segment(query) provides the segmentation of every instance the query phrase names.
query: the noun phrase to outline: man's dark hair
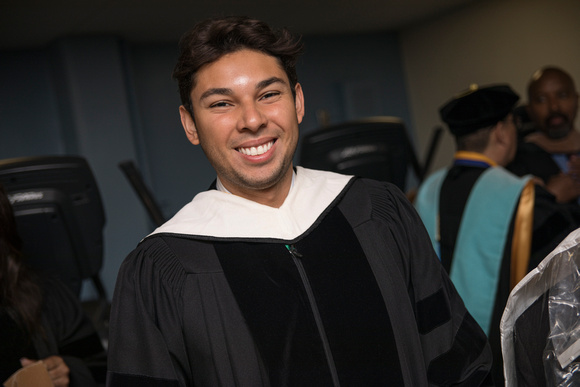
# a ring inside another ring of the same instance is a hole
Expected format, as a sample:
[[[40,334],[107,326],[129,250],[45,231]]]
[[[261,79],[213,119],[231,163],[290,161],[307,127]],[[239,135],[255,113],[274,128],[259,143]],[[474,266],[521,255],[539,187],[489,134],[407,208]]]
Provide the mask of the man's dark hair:
[[[173,72],[173,77],[178,83],[181,101],[184,106],[193,117],[192,103],[190,93],[195,85],[197,72],[204,66],[218,60],[224,55],[244,49],[255,50],[277,58],[289,79],[291,88],[294,96],[297,81],[296,68],[296,62],[303,49],[303,45],[299,37],[294,35],[286,29],[275,30],[264,22],[246,17],[232,16],[215,19],[209,19],[199,23],[190,31],[183,35],[179,43],[179,57]]]
[[[513,123],[513,115],[511,118],[509,114],[507,116],[500,120],[494,125],[482,128],[472,133],[456,137],[456,142],[457,150],[462,151],[469,151],[474,152],[483,153],[489,144],[491,133],[494,127],[500,122],[508,123],[510,119]]]

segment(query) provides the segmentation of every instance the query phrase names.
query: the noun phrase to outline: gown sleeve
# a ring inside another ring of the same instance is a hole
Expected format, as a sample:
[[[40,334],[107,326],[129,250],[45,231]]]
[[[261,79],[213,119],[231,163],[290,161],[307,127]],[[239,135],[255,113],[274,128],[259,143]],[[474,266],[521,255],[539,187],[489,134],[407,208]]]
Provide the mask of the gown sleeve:
[[[401,230],[404,235],[399,236],[407,242],[403,249],[408,251],[407,260],[410,264],[408,269],[412,287],[415,305],[415,313],[428,366],[428,378],[431,385],[473,386],[478,385],[484,386],[493,385],[491,374],[492,354],[486,335],[474,319],[469,313],[433,249],[432,244],[420,218],[411,204],[399,190],[392,190],[396,205],[396,212],[400,218]]]
[[[181,348],[182,353],[170,353],[166,343],[178,343],[183,340],[181,335],[181,285],[185,276],[178,262],[164,243],[162,238],[155,237],[144,241],[126,258],[120,269],[112,302],[110,322],[107,386],[111,387],[120,386],[169,386],[187,385],[186,380],[191,380],[187,374],[187,354],[185,348]]]
[[[379,277],[391,278],[384,287],[385,297],[393,313],[398,314],[395,327],[399,332],[401,356],[411,358],[422,357],[429,384],[433,386],[482,386],[493,385],[491,374],[492,354],[486,335],[468,312],[437,256],[422,221],[411,204],[397,187],[391,184],[366,181],[370,199],[370,222],[362,223],[357,232],[364,244],[375,246],[368,255],[377,262],[375,266]],[[354,207],[359,214],[365,211],[364,205],[359,200]],[[418,353],[408,354],[418,348]]]

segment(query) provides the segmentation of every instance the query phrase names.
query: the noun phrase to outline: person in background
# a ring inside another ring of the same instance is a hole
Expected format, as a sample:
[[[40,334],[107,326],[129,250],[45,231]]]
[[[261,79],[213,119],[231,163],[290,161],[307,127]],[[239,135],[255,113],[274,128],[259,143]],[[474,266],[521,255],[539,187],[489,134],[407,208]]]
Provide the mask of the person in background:
[[[294,68],[303,43],[286,29],[275,30],[259,20],[239,16],[202,21],[182,38],[174,76],[178,81],[182,103],[179,110],[187,138],[193,145],[200,145],[218,175],[210,190],[200,193],[175,216],[143,240],[121,265],[112,302],[109,343],[108,386],[365,386],[382,385],[407,386],[490,385],[491,354],[486,337],[466,309],[435,254],[419,217],[401,191],[392,184],[293,166],[292,162],[299,136],[299,125],[304,115],[304,94]]]
[[[556,203],[553,196],[541,187],[535,186],[532,176],[518,177],[503,169],[515,156],[517,141],[517,131],[511,111],[520,97],[507,85],[496,85],[481,87],[473,84],[470,89],[453,98],[439,109],[440,115],[455,138],[457,148],[452,165],[433,173],[419,188],[415,205],[430,235],[434,247],[468,309],[488,335],[494,356],[494,379],[500,386],[503,382],[499,324],[510,290],[575,228],[576,220],[566,207]]]
[[[545,67],[535,72],[529,82],[527,91],[528,95],[528,113],[537,130],[527,135],[519,146],[515,158],[506,168],[519,176],[531,174],[541,179],[548,189],[560,203],[572,203],[577,205],[580,194],[580,132],[574,127],[578,109],[578,94],[573,80],[568,73],[558,67]]]
[[[27,267],[22,252],[22,242],[19,237],[12,208],[4,189],[0,184],[0,382],[3,382],[22,367],[29,365],[40,359],[46,366],[49,375],[55,387],[88,387],[97,385],[84,359],[103,354],[104,350],[96,331],[84,313],[78,300],[66,286],[53,278],[45,277]]]

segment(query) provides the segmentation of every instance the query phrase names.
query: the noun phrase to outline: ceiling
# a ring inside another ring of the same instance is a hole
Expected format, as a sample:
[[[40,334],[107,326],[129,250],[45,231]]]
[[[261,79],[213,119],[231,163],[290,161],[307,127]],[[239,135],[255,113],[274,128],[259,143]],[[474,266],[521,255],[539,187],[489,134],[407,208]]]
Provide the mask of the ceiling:
[[[20,49],[44,45],[57,38],[70,35],[113,34],[133,42],[148,42],[175,41],[196,22],[207,17],[226,15],[247,15],[264,20],[277,27],[288,27],[294,32],[302,34],[328,34],[370,32],[399,29],[413,24],[435,18],[471,3],[477,0],[251,0],[210,0],[34,0],[0,0],[0,49]]]

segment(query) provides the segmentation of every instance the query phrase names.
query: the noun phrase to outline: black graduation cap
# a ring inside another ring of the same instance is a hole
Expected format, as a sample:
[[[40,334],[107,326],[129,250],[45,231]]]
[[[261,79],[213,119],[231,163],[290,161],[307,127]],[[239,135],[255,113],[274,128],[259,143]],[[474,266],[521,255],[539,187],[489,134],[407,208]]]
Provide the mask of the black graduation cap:
[[[456,136],[460,136],[474,132],[479,129],[494,125],[503,119],[511,112],[520,97],[507,85],[497,85],[484,87],[480,87],[476,85],[471,85],[467,91],[453,98],[440,108],[439,111],[441,118],[448,126],[452,134]]]

